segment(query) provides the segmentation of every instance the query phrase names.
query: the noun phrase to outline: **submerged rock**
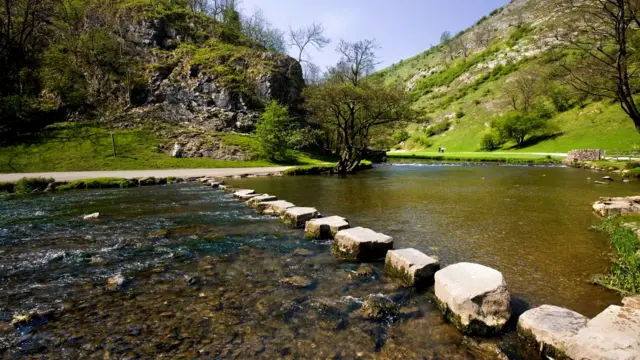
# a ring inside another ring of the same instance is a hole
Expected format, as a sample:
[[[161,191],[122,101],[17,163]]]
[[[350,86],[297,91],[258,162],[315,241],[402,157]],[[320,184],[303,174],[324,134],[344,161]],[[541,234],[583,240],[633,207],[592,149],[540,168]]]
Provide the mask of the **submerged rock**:
[[[84,216],[83,219],[86,220],[96,220],[100,218],[100,213],[92,213],[94,214],[89,214]]]
[[[390,299],[380,294],[376,294],[374,295],[369,295],[365,300],[361,309],[361,313],[364,318],[372,320],[379,320],[384,318],[388,316],[395,316],[398,312],[398,306]]]
[[[634,196],[632,197],[601,198],[601,199],[593,204],[593,210],[598,214],[605,217],[616,215],[626,215],[640,212],[640,196]]]
[[[261,202],[256,205],[256,209],[259,213],[263,214],[280,216],[284,214],[286,210],[295,206],[295,205],[291,203],[286,201],[279,200],[277,201]]]
[[[281,285],[288,286],[290,286],[298,288],[305,288],[309,287],[313,284],[313,280],[300,276],[295,276],[293,277],[283,278],[279,281]]]
[[[298,228],[304,227],[305,223],[310,220],[318,217],[319,213],[316,208],[304,207],[292,207],[287,209],[282,216],[282,220],[286,223]]]
[[[435,273],[435,295],[442,310],[447,318],[462,331],[467,334],[484,335],[500,332],[511,316],[510,295],[503,277],[499,271],[482,265],[470,263],[458,263],[447,267]]]
[[[388,251],[385,261],[385,269],[386,273],[393,277],[400,279],[404,283],[409,286],[420,287],[431,285],[434,281],[434,275],[440,268],[440,262],[436,259],[432,258],[417,250],[412,248],[406,249],[394,250]]]
[[[336,258],[353,261],[369,261],[384,258],[389,250],[393,249],[393,238],[384,234],[375,232],[372,230],[360,227],[350,229],[342,230],[336,234],[332,248],[332,252]]]
[[[518,334],[528,343],[534,346],[540,353],[543,356],[555,358],[561,358],[566,355],[567,341],[586,325],[589,320],[588,318],[576,312],[556,306],[548,305],[544,305],[527,311],[520,316],[518,323]]]
[[[349,274],[350,279],[351,278],[370,278],[375,277],[376,273],[374,269],[371,265],[367,264],[362,264],[354,271]]]
[[[293,255],[298,256],[304,256],[304,257],[313,255],[313,252],[310,250],[302,248],[298,248],[300,249],[296,249],[293,251]]]
[[[338,216],[331,216],[322,218],[314,219],[307,221],[305,225],[305,238],[310,239],[333,239],[338,232],[342,230],[348,229],[350,225],[345,218]]]
[[[128,281],[125,277],[120,274],[108,278],[107,280],[106,289],[110,291],[123,291]]]

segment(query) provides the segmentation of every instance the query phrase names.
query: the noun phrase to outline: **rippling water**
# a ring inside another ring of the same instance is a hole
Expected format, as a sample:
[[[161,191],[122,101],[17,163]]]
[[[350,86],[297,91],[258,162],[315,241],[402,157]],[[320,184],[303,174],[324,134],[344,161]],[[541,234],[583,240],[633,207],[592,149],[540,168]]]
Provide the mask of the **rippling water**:
[[[381,264],[371,264],[375,275],[356,276],[357,265],[335,261],[330,254],[328,242],[303,241],[301,230],[291,230],[270,217],[260,216],[226,194],[193,184],[131,189],[75,192],[0,200],[0,353],[8,357],[91,358],[154,358],[161,355],[174,358],[356,358],[494,358],[497,346],[513,359],[532,356],[518,346],[513,334],[487,341],[465,338],[443,320],[428,293],[410,292],[384,276]],[[620,297],[587,282],[592,275],[607,269],[607,239],[587,229],[597,221],[588,208],[601,195],[628,195],[640,189],[637,184],[613,184],[599,188],[585,179],[599,174],[564,168],[402,165],[387,166],[346,178],[324,176],[232,180],[233,185],[270,193],[300,205],[315,206],[324,214],[345,216],[355,225],[367,226],[395,237],[397,248],[410,246],[441,257],[445,264],[471,260],[502,270],[520,309],[547,303],[565,306],[592,316]],[[357,310],[366,295],[382,293],[402,305],[399,316],[371,322],[360,317]],[[303,275],[312,281],[312,286],[300,289],[281,285],[280,278]],[[8,325],[13,316],[35,310],[42,315],[16,329]],[[119,273],[129,279],[124,291],[107,291],[106,280]],[[97,211],[104,215],[99,221],[85,222],[81,216]]]

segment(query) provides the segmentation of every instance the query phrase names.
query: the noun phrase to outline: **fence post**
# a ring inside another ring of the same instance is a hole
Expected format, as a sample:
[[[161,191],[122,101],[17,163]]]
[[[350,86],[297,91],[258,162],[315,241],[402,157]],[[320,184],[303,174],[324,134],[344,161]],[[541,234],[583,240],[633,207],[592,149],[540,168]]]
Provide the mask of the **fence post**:
[[[111,135],[112,145],[114,159],[116,156],[117,158],[116,147],[114,134],[112,131]]]

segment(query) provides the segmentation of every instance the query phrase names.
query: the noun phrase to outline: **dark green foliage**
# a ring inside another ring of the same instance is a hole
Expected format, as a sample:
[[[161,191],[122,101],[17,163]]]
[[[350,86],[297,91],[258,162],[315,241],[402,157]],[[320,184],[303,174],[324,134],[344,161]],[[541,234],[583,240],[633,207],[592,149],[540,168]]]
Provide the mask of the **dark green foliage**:
[[[497,9],[496,9],[491,12],[489,16],[494,16],[500,13],[501,13],[504,8],[505,7],[501,7]]]
[[[439,135],[449,130],[451,126],[451,121],[447,120],[446,120],[430,126],[425,130],[425,134],[429,137],[433,137],[434,136]]]
[[[639,178],[640,178],[640,168],[634,168],[630,170],[629,171],[626,175],[630,177]]]
[[[55,180],[51,178],[23,178],[16,182],[14,188],[14,192],[18,194],[29,194],[35,191],[43,191],[47,188],[48,184],[54,182]]]
[[[264,158],[276,161],[285,161],[289,159],[288,150],[296,145],[296,142],[301,140],[297,132],[298,128],[296,123],[290,117],[287,108],[279,104],[273,100],[267,107],[261,118],[256,125],[256,136],[260,143],[259,154]]]
[[[220,27],[219,31],[218,36],[222,41],[227,42],[233,44],[237,44],[242,36],[242,25],[240,15],[236,9],[232,6],[228,6],[224,8],[223,17],[223,21]]]
[[[571,98],[571,94],[568,89],[562,86],[553,86],[550,90],[548,94],[555,108],[559,112],[564,112],[569,110],[575,105]]]
[[[465,112],[461,109],[457,111],[455,115],[457,119],[460,119],[464,117],[465,116]]]
[[[623,222],[636,221],[640,220],[637,216],[633,216],[626,218],[612,217],[608,218],[596,229],[606,233],[611,237],[611,243],[613,251],[612,258],[612,267],[610,273],[594,277],[595,282],[625,294],[636,294],[640,293],[640,241],[633,231],[622,226]]]
[[[288,176],[309,175],[316,175],[333,172],[335,168],[335,164],[328,164],[324,165],[317,165],[301,166],[289,169],[284,171],[283,174]]]
[[[515,46],[518,42],[531,33],[535,29],[529,25],[525,24],[523,24],[515,29],[510,35],[508,42],[508,45],[511,47]]]
[[[116,188],[125,188],[137,186],[134,182],[126,179],[120,178],[97,178],[95,179],[79,180],[71,182],[70,183],[61,185],[56,188],[56,191],[76,190],[83,189],[93,189]]]
[[[501,147],[504,143],[498,133],[491,131],[484,134],[481,139],[481,150],[492,151],[496,150]]]
[[[513,112],[503,117],[497,119],[492,122],[492,128],[494,128],[502,141],[514,141],[518,146],[522,145],[528,136],[545,132],[548,128],[548,118],[540,117],[535,114],[525,114],[517,112]]]
[[[625,164],[624,169],[630,170],[640,168],[640,162],[636,161],[630,161]]]
[[[393,134],[392,137],[394,144],[398,144],[402,143],[406,141],[410,138],[410,135],[406,129],[401,129]]]
[[[16,190],[14,190],[15,184],[10,182],[0,182],[0,193],[12,193]]]

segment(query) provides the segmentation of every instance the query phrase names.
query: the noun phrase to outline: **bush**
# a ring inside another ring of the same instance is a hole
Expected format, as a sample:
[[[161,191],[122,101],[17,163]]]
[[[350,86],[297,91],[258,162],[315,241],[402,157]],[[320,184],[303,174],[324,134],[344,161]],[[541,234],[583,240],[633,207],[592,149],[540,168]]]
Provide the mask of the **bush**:
[[[571,96],[569,90],[564,87],[560,86],[556,86],[551,89],[549,93],[549,97],[551,100],[555,108],[559,112],[564,112],[571,109],[574,106],[571,100]]]
[[[283,161],[288,160],[287,153],[290,147],[294,145],[295,138],[294,134],[295,130],[295,125],[290,118],[287,107],[281,105],[275,101],[271,101],[268,105],[265,111],[256,126],[256,136],[260,143],[258,152],[261,157],[274,161]]]
[[[484,134],[481,139],[481,150],[489,151],[493,151],[496,150],[501,147],[503,143],[501,140],[500,136],[496,133],[492,131],[491,131]]]
[[[413,149],[430,148],[433,144],[426,136],[422,135],[416,135],[408,140],[407,143],[407,147]]]
[[[439,135],[449,130],[451,126],[451,122],[447,120],[430,126],[425,130],[425,134],[429,137],[433,137],[434,136]]]
[[[463,118],[465,115],[464,111],[462,110],[458,110],[455,115],[457,119]]]
[[[640,168],[640,162],[636,161],[630,161],[625,164],[624,169],[629,170]]]
[[[629,171],[626,175],[630,177],[636,178],[640,178],[640,168],[636,168],[629,170]]]
[[[502,142],[513,141],[519,146],[523,145],[524,142],[528,136],[548,131],[549,130],[548,119],[537,116],[533,114],[526,114],[515,112],[493,121],[492,126],[496,131]]]
[[[13,193],[14,191],[15,184],[10,182],[0,182],[0,193]]]
[[[54,182],[55,180],[51,178],[22,178],[15,184],[14,188],[14,192],[18,194],[29,194],[35,191],[43,191],[47,188],[48,184]]]
[[[403,129],[396,132],[392,135],[392,138],[395,144],[399,144],[404,142],[408,140],[410,137],[410,135],[406,129]]]
[[[514,30],[510,35],[509,42],[508,40],[508,45],[511,47],[515,46],[518,42],[529,34],[533,31],[532,27],[526,24],[523,24]]]

